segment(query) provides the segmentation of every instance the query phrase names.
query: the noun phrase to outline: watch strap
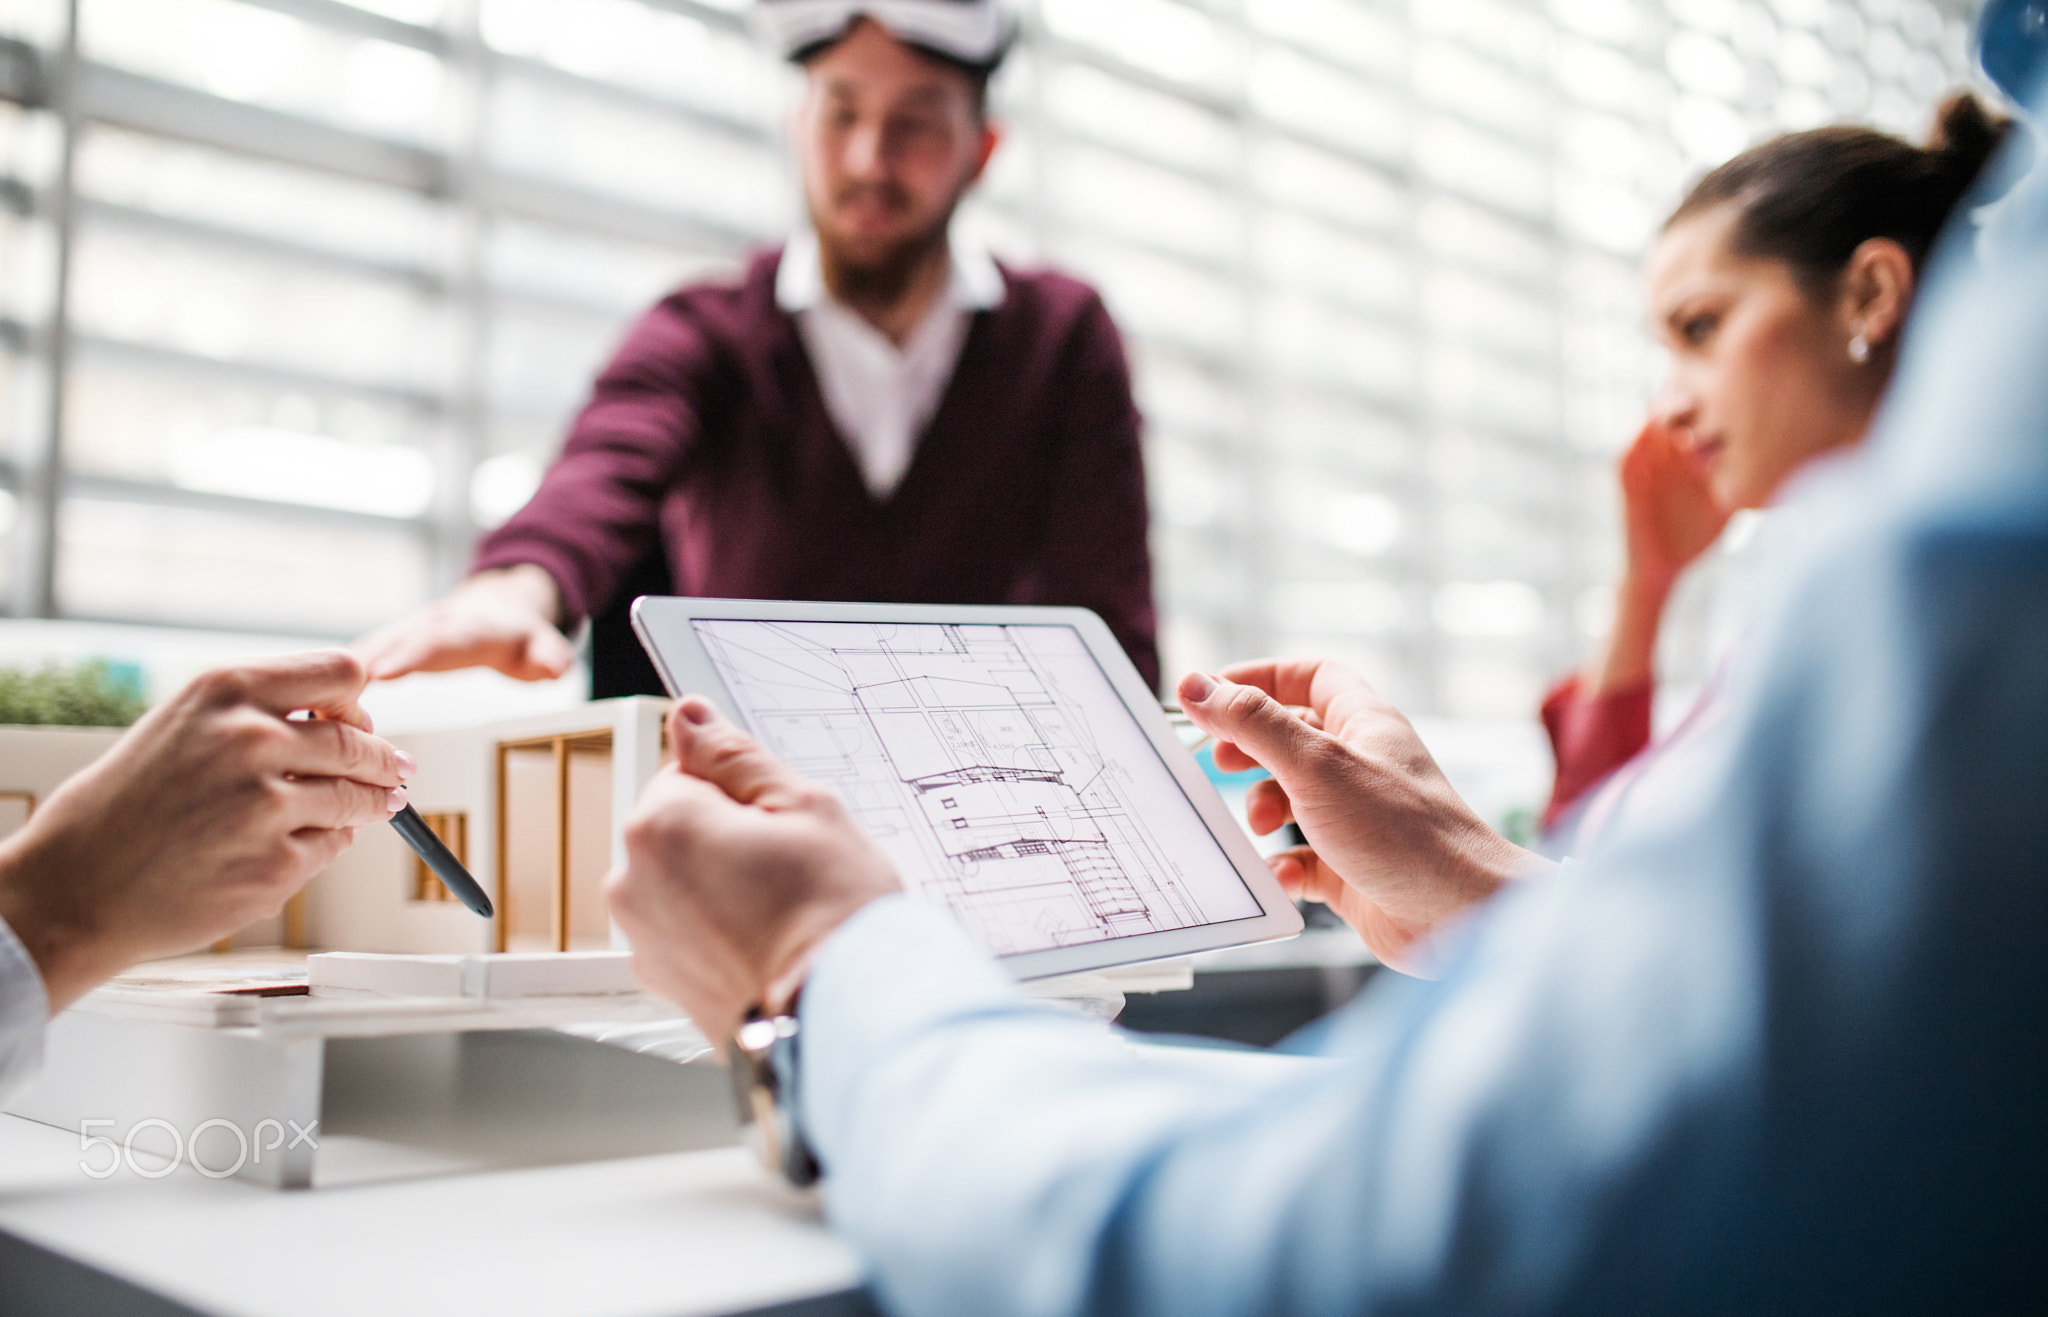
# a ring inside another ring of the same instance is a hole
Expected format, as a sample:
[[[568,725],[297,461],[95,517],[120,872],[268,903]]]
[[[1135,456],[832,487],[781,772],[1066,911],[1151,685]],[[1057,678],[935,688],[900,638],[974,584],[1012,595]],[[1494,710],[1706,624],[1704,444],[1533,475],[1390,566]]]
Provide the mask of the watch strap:
[[[754,1009],[738,1029],[727,1047],[740,1122],[752,1131],[752,1142],[764,1165],[798,1187],[813,1185],[821,1175],[818,1163],[803,1134],[797,1098],[799,1020],[792,1014],[765,1015]]]

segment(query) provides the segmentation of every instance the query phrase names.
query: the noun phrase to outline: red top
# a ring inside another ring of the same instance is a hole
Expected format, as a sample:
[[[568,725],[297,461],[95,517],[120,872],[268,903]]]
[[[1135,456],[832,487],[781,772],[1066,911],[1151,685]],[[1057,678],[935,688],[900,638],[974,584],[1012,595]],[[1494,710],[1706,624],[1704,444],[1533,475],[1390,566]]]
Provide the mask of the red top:
[[[1100,299],[1088,286],[1058,273],[1003,270],[1007,293],[998,307],[975,314],[948,387],[896,492],[878,503],[829,416],[794,318],[774,302],[778,252],[755,257],[740,282],[693,285],[668,296],[639,321],[606,369],[532,501],[479,544],[472,571],[532,562],[555,578],[568,623],[609,606],[627,573],[659,543],[679,593],[708,597],[920,603],[1079,605],[1099,612],[1152,686],[1159,680],[1140,431],[1121,339]]]
[[[1587,695],[1576,673],[1560,682],[1546,697],[1541,708],[1542,721],[1550,737],[1557,767],[1553,793],[1542,820],[1545,831],[1554,827],[1562,816],[1594,787],[1643,751],[1650,744],[1654,688],[1650,681],[1602,695]]]

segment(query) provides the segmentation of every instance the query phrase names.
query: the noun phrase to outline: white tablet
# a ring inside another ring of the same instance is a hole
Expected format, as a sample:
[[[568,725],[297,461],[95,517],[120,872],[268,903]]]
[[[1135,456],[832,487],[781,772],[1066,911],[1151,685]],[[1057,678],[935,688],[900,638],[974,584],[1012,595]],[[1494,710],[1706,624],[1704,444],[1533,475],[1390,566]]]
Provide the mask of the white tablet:
[[[918,896],[943,904],[1020,979],[1061,975],[1296,935],[1303,923],[1100,617],[1085,609],[776,602],[643,596],[631,608],[636,631],[672,694],[699,693],[720,706],[785,761],[838,793]]]

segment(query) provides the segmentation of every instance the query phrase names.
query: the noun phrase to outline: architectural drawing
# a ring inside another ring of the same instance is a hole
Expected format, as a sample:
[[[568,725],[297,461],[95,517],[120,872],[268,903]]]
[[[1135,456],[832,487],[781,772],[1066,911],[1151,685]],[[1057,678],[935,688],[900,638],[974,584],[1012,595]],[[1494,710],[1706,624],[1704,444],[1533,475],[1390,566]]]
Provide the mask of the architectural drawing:
[[[1071,627],[805,623],[699,620],[694,625],[751,728],[775,753],[837,792],[923,897],[946,905],[991,953],[1009,954],[1179,928],[1256,914],[1256,906],[1218,851],[1225,880],[1209,901],[1183,861],[1147,825],[1138,800],[1162,781],[1200,826]],[[1112,752],[1102,734],[1112,729],[1124,737]]]

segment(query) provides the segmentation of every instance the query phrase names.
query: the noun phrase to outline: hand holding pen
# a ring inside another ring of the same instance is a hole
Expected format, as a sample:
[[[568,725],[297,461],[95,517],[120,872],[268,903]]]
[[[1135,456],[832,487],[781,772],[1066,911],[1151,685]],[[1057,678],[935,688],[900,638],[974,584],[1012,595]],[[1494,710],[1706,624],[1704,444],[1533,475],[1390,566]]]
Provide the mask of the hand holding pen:
[[[348,846],[356,827],[388,818],[406,803],[402,785],[413,769],[407,756],[372,734],[357,701],[367,679],[362,664],[347,653],[332,651],[252,661],[205,674],[155,707],[98,760],[42,800],[25,826],[0,846],[0,913],[38,964],[52,1009],[60,1008],[100,981],[141,960],[189,951],[270,915]]]

